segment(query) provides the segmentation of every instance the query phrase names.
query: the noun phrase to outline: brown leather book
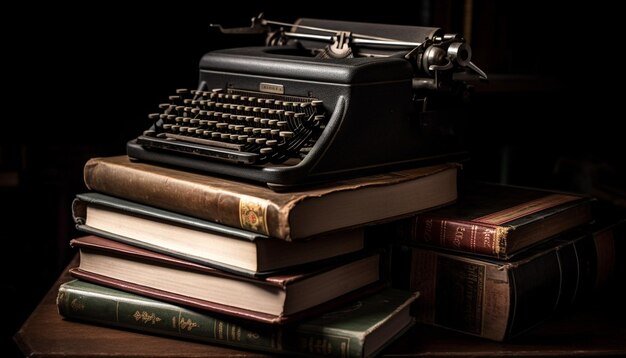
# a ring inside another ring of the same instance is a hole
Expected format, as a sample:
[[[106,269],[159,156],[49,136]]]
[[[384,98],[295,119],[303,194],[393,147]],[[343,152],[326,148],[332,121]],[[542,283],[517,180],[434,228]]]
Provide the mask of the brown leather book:
[[[421,293],[416,312],[417,321],[453,330],[498,341],[506,340],[518,336],[543,322],[556,312],[570,308],[575,304],[591,297],[610,279],[615,269],[616,259],[614,231],[620,223],[607,225],[587,227],[572,231],[527,250],[509,261],[446,252],[423,248],[412,248],[412,262],[410,288]]]
[[[460,165],[452,163],[369,176],[339,181],[329,184],[286,192],[277,192],[267,187],[186,171],[144,163],[130,161],[126,155],[90,159],[84,167],[84,182],[91,190],[143,204],[286,240],[302,239],[326,232],[399,218],[454,202],[457,197],[457,171]]]
[[[247,278],[184,260],[91,235],[71,240],[71,245],[80,249],[80,265],[70,270],[73,277],[170,302],[267,323],[281,324],[327,310],[356,297],[380,288],[384,285],[381,273],[384,268],[380,253],[359,255],[351,260],[313,271],[261,278]]]
[[[470,185],[459,193],[459,200],[453,205],[421,213],[411,218],[393,223],[403,243],[455,250],[464,253],[478,254],[503,259],[508,259],[527,248],[568,230],[592,222],[592,198],[576,194],[556,192],[538,189],[494,184],[478,183]]]

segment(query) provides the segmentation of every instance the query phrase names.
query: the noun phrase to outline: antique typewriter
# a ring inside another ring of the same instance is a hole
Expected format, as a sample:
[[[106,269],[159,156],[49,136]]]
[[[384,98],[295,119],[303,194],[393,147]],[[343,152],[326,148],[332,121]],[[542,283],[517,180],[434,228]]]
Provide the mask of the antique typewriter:
[[[253,18],[251,27],[225,29],[218,25],[211,25],[225,34],[262,34],[266,46],[221,49],[204,54],[200,62],[199,85],[194,89],[177,89],[169,98],[169,102],[160,104],[160,112],[150,114],[153,125],[126,146],[130,158],[181,167],[263,183],[275,188],[280,188],[453,160],[462,160],[467,154],[463,135],[466,119],[464,107],[472,88],[456,78],[459,72],[470,72],[486,80],[486,74],[471,62],[471,48],[459,34],[447,34],[438,28],[337,21],[302,18],[291,24],[267,20],[262,15]]]

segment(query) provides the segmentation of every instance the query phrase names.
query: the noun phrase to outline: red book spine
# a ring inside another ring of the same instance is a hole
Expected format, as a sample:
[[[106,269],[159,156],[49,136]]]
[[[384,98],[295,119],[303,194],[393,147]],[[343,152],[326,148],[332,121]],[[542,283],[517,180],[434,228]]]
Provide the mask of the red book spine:
[[[420,215],[415,218],[411,221],[410,231],[410,239],[415,242],[472,253],[488,255],[497,257],[505,255],[506,251],[506,235],[509,228],[494,225],[457,220],[448,220],[443,218],[439,218]]]

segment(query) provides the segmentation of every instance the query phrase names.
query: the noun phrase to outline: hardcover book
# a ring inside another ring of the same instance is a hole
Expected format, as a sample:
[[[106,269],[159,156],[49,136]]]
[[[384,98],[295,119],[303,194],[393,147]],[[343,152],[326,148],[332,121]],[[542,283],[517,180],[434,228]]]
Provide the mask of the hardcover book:
[[[74,279],[59,286],[56,304],[59,312],[65,318],[144,332],[195,340],[209,343],[220,344],[246,349],[293,355],[309,355],[333,357],[369,357],[374,355],[412,325],[414,321],[410,314],[410,305],[418,297],[417,293],[389,288],[355,301],[319,317],[297,323],[288,327],[267,325],[199,310],[195,310],[134,294]]]
[[[79,230],[125,243],[215,268],[247,276],[267,276],[279,270],[292,270],[297,266],[309,263],[321,264],[329,259],[359,251],[364,249],[364,230],[359,228],[321,235],[310,240],[302,240],[291,242],[268,237],[262,234],[231,227],[200,219],[92,192],[77,195],[72,207],[73,218]]]
[[[84,167],[84,181],[89,189],[112,196],[233,227],[242,229],[289,241],[306,238],[321,233],[378,222],[386,221],[451,203],[457,199],[457,178],[458,164],[445,164],[338,181],[331,184],[286,192],[276,192],[267,187],[144,163],[130,161],[126,156],[91,158]]]
[[[322,268],[262,278],[247,278],[166,255],[95,236],[86,236],[71,240],[71,245],[80,249],[80,265],[70,271],[74,277],[171,302],[192,306],[220,313],[234,315],[267,323],[282,324],[327,309],[329,305],[336,304],[353,295],[364,294],[384,284],[383,276],[385,264],[381,262],[381,253],[359,253],[355,258]]]
[[[448,251],[413,247],[410,289],[420,291],[421,295],[416,314],[417,321],[499,341],[514,337],[538,325],[558,310],[566,308],[597,291],[609,278],[615,267],[615,256],[613,232],[614,225],[600,228],[575,230],[527,250],[511,261],[499,260],[476,256],[453,254]]]
[[[407,219],[393,223],[402,243],[426,245],[499,258],[507,259],[524,249],[565,231],[592,222],[591,205],[593,199],[575,194],[567,194],[535,189],[493,184],[481,184],[470,184],[467,189],[460,194],[459,199],[454,205],[422,213]]]

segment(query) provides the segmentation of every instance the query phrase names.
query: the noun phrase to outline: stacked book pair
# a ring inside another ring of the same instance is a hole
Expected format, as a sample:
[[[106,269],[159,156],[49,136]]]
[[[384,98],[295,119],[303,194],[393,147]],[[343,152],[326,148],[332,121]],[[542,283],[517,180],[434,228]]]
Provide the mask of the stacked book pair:
[[[397,251],[399,260],[406,260],[407,274],[403,278],[410,289],[419,291],[421,295],[417,303],[416,318],[420,322],[498,341],[512,339],[535,327],[556,313],[563,312],[596,292],[610,279],[616,263],[615,232],[624,221],[607,219],[598,213],[596,201],[588,197],[529,188],[487,184],[470,184],[459,191],[459,199],[454,205],[430,211],[394,223],[392,228],[402,249]]]
[[[369,227],[453,203],[457,198],[457,164],[446,164],[357,178],[289,191],[277,192],[265,187],[178,169],[131,161],[125,156],[92,158],[84,167],[84,181],[90,192],[77,195],[73,205],[73,216],[79,229],[88,235],[71,240],[71,245],[80,251],[80,265],[69,272],[77,279],[60,286],[57,302],[60,314],[67,318],[274,353],[360,357],[374,355],[414,323],[410,308],[420,293],[415,290],[390,288],[389,248],[393,237],[367,234]]]

